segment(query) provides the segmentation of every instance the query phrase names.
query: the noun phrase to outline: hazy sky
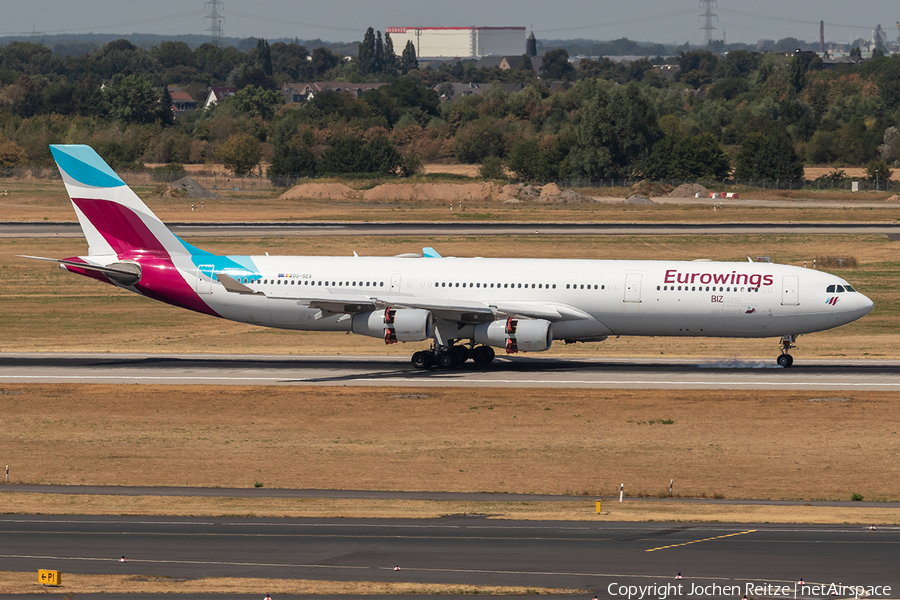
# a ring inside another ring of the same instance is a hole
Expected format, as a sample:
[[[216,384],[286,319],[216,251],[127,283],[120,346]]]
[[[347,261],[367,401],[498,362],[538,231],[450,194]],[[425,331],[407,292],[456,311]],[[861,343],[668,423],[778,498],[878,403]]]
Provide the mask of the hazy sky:
[[[537,38],[552,39],[586,38],[607,40],[622,37],[642,41],[702,43],[705,39],[698,0],[339,0],[317,1],[283,0],[223,0],[224,34],[230,37],[291,37],[337,41],[359,40],[368,25],[380,30],[390,26],[533,26]],[[33,31],[49,34],[102,32],[109,33],[203,34],[210,24],[204,0],[0,0],[0,35],[15,35]],[[728,42],[753,42],[762,38],[780,39],[791,36],[810,41],[818,40],[818,20],[825,20],[826,40],[849,42],[859,37],[868,38],[876,24],[881,23],[891,40],[897,38],[896,20],[900,19],[900,4],[894,0],[718,0],[713,10],[718,16],[714,38],[721,38],[724,30]]]

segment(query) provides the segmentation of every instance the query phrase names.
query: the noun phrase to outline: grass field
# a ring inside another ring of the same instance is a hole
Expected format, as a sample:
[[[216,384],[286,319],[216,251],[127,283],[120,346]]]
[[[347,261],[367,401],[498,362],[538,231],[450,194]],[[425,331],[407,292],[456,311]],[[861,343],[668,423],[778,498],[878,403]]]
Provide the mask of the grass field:
[[[854,493],[871,500],[900,500],[895,482],[900,474],[898,441],[900,406],[892,393],[858,392],[826,395],[810,392],[761,393],[756,391],[570,390],[557,394],[541,389],[493,389],[334,388],[120,385],[4,385],[0,391],[5,462],[9,462],[13,483],[228,487],[251,488],[258,482],[269,488],[424,490],[500,493],[539,493],[613,496],[622,481],[630,495],[664,496],[673,478],[678,496],[849,501]],[[104,511],[125,512],[131,500],[97,498]],[[235,500],[229,514],[255,513],[254,504]],[[0,495],[0,512],[9,512],[13,496]],[[159,498],[156,506],[177,505],[178,499]],[[299,500],[280,505],[300,509],[309,501]]]
[[[577,205],[534,204],[510,205],[495,201],[466,201],[463,211],[457,206],[451,211],[446,203],[426,200],[383,200],[366,202],[361,200],[283,199],[279,197],[284,190],[245,192],[229,192],[222,198],[200,200],[161,197],[153,187],[134,187],[136,191],[162,220],[167,222],[214,221],[356,221],[440,221],[463,222],[498,221],[541,222],[680,222],[835,222],[839,221],[896,222],[898,217],[896,208],[841,207],[825,208],[808,206],[809,200],[857,203],[885,202],[890,195],[886,193],[864,192],[860,193],[757,190],[743,196],[757,199],[794,201],[796,206],[785,208],[728,206],[724,200],[720,211],[704,205],[626,205],[620,202],[634,192],[624,188],[581,189],[580,192],[611,201]],[[0,221],[75,221],[75,216],[61,181],[0,180]],[[355,189],[365,190],[378,185],[379,181],[350,181]]]

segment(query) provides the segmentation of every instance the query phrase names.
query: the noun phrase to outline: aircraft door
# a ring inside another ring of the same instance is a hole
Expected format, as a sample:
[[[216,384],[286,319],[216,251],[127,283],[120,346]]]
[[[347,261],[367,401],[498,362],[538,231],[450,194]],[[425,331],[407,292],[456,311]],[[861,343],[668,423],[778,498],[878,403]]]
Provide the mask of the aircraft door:
[[[390,291],[393,293],[399,293],[401,289],[401,281],[402,273],[393,273],[391,279],[391,287]]]
[[[782,305],[799,305],[799,277],[795,275],[783,275],[782,290]]]
[[[199,294],[209,294],[212,290],[212,279],[214,271],[214,265],[199,265],[197,273],[197,278],[195,282],[195,291]]]
[[[630,273],[626,275],[624,295],[624,302],[641,302],[641,292],[642,274],[638,273]]]

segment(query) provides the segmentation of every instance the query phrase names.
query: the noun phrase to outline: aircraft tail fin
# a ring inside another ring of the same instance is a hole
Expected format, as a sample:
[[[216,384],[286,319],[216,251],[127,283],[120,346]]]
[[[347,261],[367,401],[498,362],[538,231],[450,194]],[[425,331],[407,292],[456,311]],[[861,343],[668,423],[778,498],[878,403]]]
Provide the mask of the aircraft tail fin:
[[[170,256],[174,254],[192,254],[198,252],[174,235],[162,222],[92,148],[86,145],[50,145],[51,151],[59,169],[84,234],[88,242],[90,255],[113,255],[154,254],[158,256]]]

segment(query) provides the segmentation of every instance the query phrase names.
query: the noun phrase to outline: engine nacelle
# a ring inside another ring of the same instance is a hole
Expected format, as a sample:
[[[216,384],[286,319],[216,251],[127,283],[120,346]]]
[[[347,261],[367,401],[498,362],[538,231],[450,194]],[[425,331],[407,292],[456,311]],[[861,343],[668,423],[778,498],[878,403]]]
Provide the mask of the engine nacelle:
[[[430,311],[422,309],[394,309],[390,307],[384,310],[353,315],[351,329],[352,333],[385,339],[385,343],[425,341],[433,336],[434,326],[434,319]]]
[[[551,346],[553,341],[552,326],[549,321],[541,319],[518,319],[510,318],[505,321],[496,321],[477,325],[474,330],[474,338],[477,343],[503,348],[509,353],[514,353],[520,351],[547,351]]]

